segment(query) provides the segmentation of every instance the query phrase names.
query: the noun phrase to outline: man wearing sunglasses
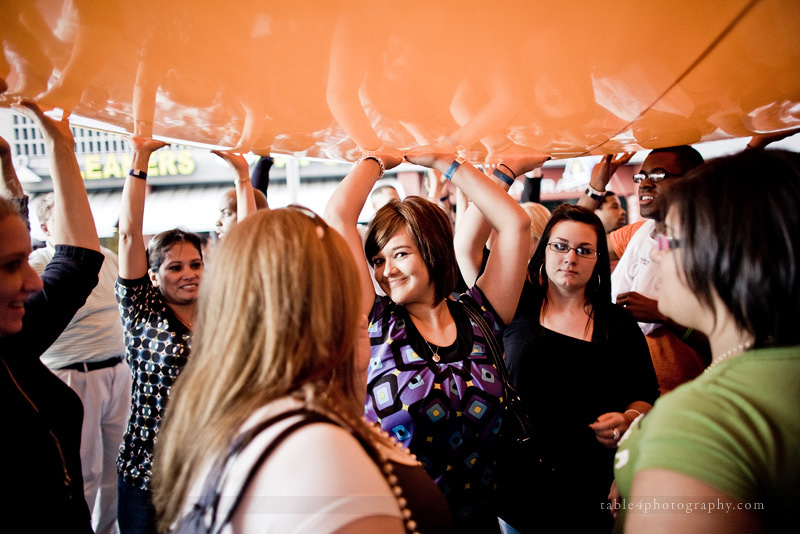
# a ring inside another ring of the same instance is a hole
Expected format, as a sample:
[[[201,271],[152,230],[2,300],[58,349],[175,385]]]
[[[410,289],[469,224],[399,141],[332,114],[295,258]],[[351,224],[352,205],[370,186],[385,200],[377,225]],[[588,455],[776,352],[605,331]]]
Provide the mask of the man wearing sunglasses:
[[[663,217],[661,202],[664,193],[685,174],[703,163],[703,158],[693,147],[681,146],[655,149],[648,154],[640,169],[633,177],[638,186],[639,212],[645,220],[625,226],[608,234],[608,256],[610,260],[620,260],[612,274],[612,298],[628,310],[639,323],[646,337],[662,394],[699,374],[709,362],[707,343],[703,336],[668,319],[658,311],[658,276],[649,252],[656,247],[671,246],[666,240],[658,240],[656,236],[663,231]],[[605,194],[605,188],[618,167],[626,163],[633,154],[624,154],[613,156],[607,156],[592,175],[589,187],[577,204],[595,210]],[[772,143],[798,133],[800,128],[753,136],[747,145],[747,149],[762,149]]]
[[[612,299],[627,309],[639,323],[647,339],[662,394],[699,374],[708,362],[686,343],[693,334],[690,330],[670,321],[658,311],[658,279],[655,266],[650,259],[650,251],[657,245],[656,236],[663,228],[662,197],[675,181],[694,168],[703,163],[703,157],[690,145],[656,149],[649,153],[638,172],[632,177],[638,186],[639,211],[645,221],[622,227],[608,235],[609,260],[620,259],[612,275]],[[593,208],[587,200],[603,200],[591,184],[580,204]],[[608,181],[618,165],[614,166],[612,161],[595,180]]]

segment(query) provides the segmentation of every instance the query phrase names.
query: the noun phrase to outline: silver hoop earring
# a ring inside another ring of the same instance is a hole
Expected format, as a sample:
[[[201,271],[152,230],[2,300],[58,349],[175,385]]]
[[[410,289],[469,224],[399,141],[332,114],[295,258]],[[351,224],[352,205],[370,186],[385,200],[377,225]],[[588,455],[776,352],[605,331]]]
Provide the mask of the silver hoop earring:
[[[599,291],[600,287],[602,282],[601,277],[599,273],[597,273],[597,277],[598,281],[596,288],[592,291],[595,292]]]

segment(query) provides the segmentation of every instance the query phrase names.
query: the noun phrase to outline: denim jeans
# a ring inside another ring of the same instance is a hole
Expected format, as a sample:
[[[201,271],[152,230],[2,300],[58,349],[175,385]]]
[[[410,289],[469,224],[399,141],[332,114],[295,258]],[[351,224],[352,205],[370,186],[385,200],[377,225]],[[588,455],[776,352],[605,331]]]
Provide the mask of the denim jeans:
[[[152,492],[134,487],[123,481],[122,477],[118,477],[118,523],[121,534],[156,534],[155,510],[152,501]]]

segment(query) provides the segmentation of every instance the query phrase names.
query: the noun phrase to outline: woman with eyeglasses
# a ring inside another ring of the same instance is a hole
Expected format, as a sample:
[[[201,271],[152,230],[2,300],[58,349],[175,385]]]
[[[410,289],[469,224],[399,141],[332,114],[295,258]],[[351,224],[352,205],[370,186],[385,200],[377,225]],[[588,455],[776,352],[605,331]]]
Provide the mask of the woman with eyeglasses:
[[[616,484],[622,499],[617,500],[619,530],[627,532],[786,532],[798,530],[797,504],[800,500],[800,418],[796,415],[800,400],[800,226],[800,156],[791,152],[755,150],[711,161],[674,184],[667,197],[666,235],[659,235],[651,255],[661,279],[660,312],[707,335],[714,359],[703,374],[659,399],[651,413],[635,423],[620,442],[615,461]],[[629,505],[644,500],[649,510]]]
[[[411,195],[402,201],[392,201],[380,208],[371,222],[363,248],[356,228],[358,216],[376,180],[380,178],[384,169],[398,165],[402,160],[389,151],[365,154],[337,188],[325,209],[325,219],[344,235],[359,268],[362,291],[360,310],[369,320],[371,358],[366,366],[366,415],[416,455],[447,498],[456,529],[477,529],[487,533],[498,528],[494,497],[494,467],[504,405],[502,382],[483,341],[480,328],[466,313],[463,302],[449,299],[458,281],[451,222],[443,209],[421,197]],[[464,218],[483,215],[497,234],[483,274],[466,294],[496,336],[512,318],[524,280],[530,242],[530,219],[522,208],[502,189],[463,158],[427,147],[420,147],[404,155],[408,161],[440,171],[474,201]],[[386,297],[376,296],[370,276],[369,267]]]
[[[563,204],[554,211],[528,267],[528,279],[514,319],[504,333],[506,360],[513,384],[531,414],[535,427],[535,448],[531,451],[503,455],[500,501],[504,503],[503,520],[517,530],[569,528],[611,529],[612,522],[606,499],[612,479],[612,460],[618,441],[637,416],[648,411],[658,395],[658,386],[645,339],[633,318],[625,310],[611,302],[609,263],[601,251],[606,251],[606,235],[600,219],[586,208]]]

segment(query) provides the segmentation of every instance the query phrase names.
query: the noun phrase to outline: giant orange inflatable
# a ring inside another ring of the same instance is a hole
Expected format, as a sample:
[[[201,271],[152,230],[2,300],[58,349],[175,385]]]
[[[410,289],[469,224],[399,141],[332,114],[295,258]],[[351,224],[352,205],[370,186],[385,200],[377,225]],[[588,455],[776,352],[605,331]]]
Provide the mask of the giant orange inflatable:
[[[138,0],[3,0],[0,106],[18,96],[31,97],[47,107],[68,112],[73,123],[116,132],[153,136],[192,145],[232,148],[244,152],[287,154],[349,160],[357,159],[359,146],[371,150],[383,145],[404,148],[442,140],[467,147],[471,160],[481,161],[495,153],[533,149],[561,157],[618,152],[772,132],[800,127],[800,3],[796,0],[568,0],[414,0],[401,2],[382,0],[228,0]]]

